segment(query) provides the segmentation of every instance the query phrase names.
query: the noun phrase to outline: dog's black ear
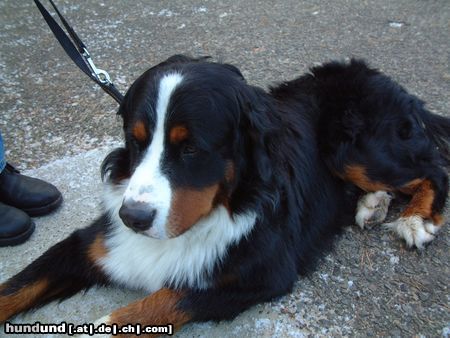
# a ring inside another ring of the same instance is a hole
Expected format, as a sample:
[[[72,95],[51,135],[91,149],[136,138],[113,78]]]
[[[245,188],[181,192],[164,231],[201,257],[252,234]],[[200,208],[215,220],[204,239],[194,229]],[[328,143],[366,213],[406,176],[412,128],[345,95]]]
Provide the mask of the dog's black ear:
[[[255,173],[265,182],[269,181],[272,177],[273,173],[271,162],[270,147],[270,139],[275,133],[276,129],[276,125],[271,117],[275,115],[270,113],[273,108],[269,97],[262,89],[247,86],[248,91],[245,96],[241,98],[242,102],[242,112],[240,124],[240,131],[244,136],[247,152],[246,156],[251,160],[251,164],[250,169]]]
[[[120,182],[123,179],[130,176],[130,162],[129,153],[124,147],[115,149],[106,156],[101,165],[101,177],[102,181],[109,180],[116,183]]]

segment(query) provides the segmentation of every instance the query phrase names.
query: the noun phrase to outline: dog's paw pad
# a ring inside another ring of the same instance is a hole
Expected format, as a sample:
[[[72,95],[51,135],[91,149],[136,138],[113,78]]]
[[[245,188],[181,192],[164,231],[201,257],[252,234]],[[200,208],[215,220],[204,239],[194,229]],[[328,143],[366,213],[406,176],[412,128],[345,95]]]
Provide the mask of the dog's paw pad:
[[[395,221],[390,223],[385,224],[387,228],[393,231],[406,241],[407,245],[410,247],[414,246],[420,249],[424,248],[424,244],[431,242],[435,237],[434,235],[438,230],[440,228],[429,222],[425,222],[420,216],[412,216],[408,217],[401,217]]]
[[[378,192],[369,193],[361,197],[358,202],[357,207],[357,211],[355,216],[355,220],[358,225],[363,229],[369,226],[382,223],[385,219],[387,215],[390,203],[393,197],[388,193],[384,191],[376,191]]]

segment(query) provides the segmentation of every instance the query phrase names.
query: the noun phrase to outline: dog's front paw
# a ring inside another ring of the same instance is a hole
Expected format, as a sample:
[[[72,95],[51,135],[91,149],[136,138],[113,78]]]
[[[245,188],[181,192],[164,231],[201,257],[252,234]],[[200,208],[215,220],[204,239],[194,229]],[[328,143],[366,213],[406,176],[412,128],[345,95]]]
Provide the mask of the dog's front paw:
[[[390,203],[393,197],[388,193],[384,191],[376,191],[378,192],[369,193],[361,197],[358,201],[357,207],[357,211],[355,216],[355,220],[358,225],[363,229],[369,226],[377,224],[381,224],[385,219],[387,215]]]
[[[389,229],[393,231],[406,241],[407,245],[410,247],[414,246],[419,249],[423,249],[425,244],[430,242],[434,239],[436,234],[440,228],[432,223],[428,221],[424,221],[420,216],[410,216],[408,217],[400,217],[395,221],[390,223],[386,223],[385,226]]]

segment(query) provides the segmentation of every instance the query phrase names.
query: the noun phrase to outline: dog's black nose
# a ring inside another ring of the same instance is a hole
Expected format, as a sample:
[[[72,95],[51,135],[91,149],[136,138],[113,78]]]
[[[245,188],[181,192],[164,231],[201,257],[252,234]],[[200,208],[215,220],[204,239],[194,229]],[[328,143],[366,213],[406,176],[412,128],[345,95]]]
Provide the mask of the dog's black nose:
[[[138,232],[148,230],[152,225],[156,215],[156,210],[151,208],[147,204],[136,202],[126,203],[124,202],[121,207],[119,211],[119,215],[125,225],[134,230]]]

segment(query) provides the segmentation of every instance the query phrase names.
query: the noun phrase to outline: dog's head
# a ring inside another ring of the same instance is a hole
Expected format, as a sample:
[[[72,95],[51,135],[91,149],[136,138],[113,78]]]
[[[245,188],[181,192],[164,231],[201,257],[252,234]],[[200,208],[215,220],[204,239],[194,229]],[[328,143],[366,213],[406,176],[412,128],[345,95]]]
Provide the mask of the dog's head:
[[[224,64],[213,63],[176,56],[148,70],[131,86],[118,113],[124,118],[125,148],[115,152],[105,160],[104,173],[109,172],[109,182],[113,184],[126,184],[119,215],[125,225],[138,232],[159,239],[176,237],[188,230],[220,204],[225,207],[233,214],[230,199],[242,176],[242,172],[250,167],[244,164],[246,157],[259,158],[254,161],[255,175],[267,176],[267,160],[264,154],[262,142],[264,125],[262,111],[264,93],[256,88],[248,86],[237,68]]]

